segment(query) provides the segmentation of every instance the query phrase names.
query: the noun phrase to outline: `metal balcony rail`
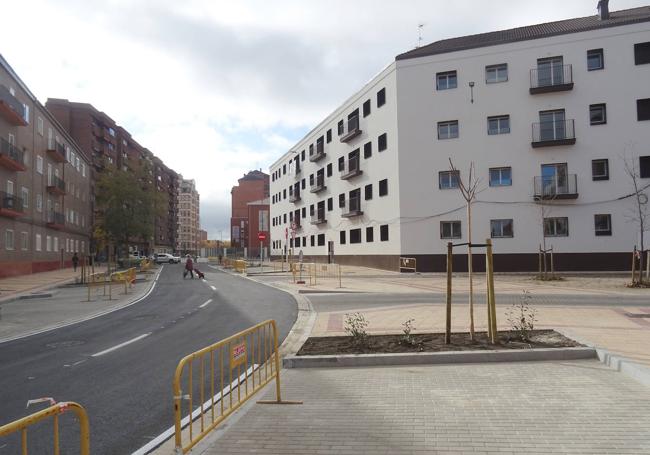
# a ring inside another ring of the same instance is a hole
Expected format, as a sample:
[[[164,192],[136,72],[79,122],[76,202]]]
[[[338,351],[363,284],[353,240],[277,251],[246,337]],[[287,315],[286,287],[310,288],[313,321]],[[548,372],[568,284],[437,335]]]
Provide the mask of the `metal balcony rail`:
[[[65,218],[63,213],[53,211],[49,211],[47,215],[47,223],[50,224],[62,225],[65,224]]]
[[[564,120],[552,121],[533,123],[532,126],[532,142],[534,143],[556,142],[560,141],[575,142],[575,138],[574,119]]]
[[[0,208],[18,212],[23,212],[23,199],[16,196],[5,192],[0,190]]]
[[[534,199],[569,199],[576,198],[578,194],[577,189],[577,174],[567,174],[565,175],[535,176],[534,179]]]
[[[313,192],[318,192],[325,189],[324,177],[322,176],[318,176],[320,177],[317,177],[314,183],[315,184],[310,185],[310,192],[315,193]]]
[[[66,188],[65,183],[62,179],[58,177],[53,175],[49,180],[47,186],[62,191],[60,192],[65,192]]]
[[[342,208],[342,216],[345,217],[357,216],[363,213],[361,209],[361,197],[351,197],[346,199],[343,207]]]
[[[340,171],[340,175],[342,179],[347,179],[357,175],[361,174],[360,165],[360,160],[358,156],[356,156],[344,162],[344,168]]]
[[[311,216],[311,224],[321,224],[326,222],[325,215],[325,210],[318,210],[317,212],[312,215]]]
[[[9,90],[6,86],[0,84],[0,102],[6,105],[18,116],[23,120],[25,116],[25,107],[16,98]]]
[[[340,142],[347,142],[357,136],[361,134],[362,130],[361,132],[359,125],[359,120],[358,116],[354,116],[349,119],[344,125],[343,133],[340,138]]]
[[[569,89],[573,85],[572,72],[572,64],[561,65],[544,64],[530,70],[530,87],[532,90],[546,88],[557,88],[564,87],[564,89]]]
[[[301,198],[300,191],[295,191],[294,189],[294,192],[289,195],[289,202],[296,202],[301,200]]]
[[[324,148],[324,144],[320,142],[317,142],[316,147],[312,150],[310,150],[309,159],[312,163],[313,162],[317,161],[326,156],[325,155]]]
[[[23,152],[17,147],[13,144],[9,143],[6,139],[0,137],[0,154],[7,157],[13,161],[23,164]]]

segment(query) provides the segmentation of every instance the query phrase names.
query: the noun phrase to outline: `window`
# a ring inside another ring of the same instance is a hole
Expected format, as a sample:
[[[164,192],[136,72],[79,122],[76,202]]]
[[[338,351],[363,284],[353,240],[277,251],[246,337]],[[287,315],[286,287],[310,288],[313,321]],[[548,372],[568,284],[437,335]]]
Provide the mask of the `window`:
[[[506,63],[502,63],[504,64],[499,64],[486,66],[485,71],[486,83],[493,83],[506,82],[508,79],[508,68]]]
[[[381,225],[380,228],[380,241],[388,241],[389,239],[389,229],[388,225]]]
[[[550,218],[544,218],[544,236],[549,237],[556,237],[567,236],[569,235],[568,222],[568,217],[552,217]]]
[[[456,71],[450,71],[446,72],[436,73],[436,86],[437,90],[444,90],[453,89],[457,87],[457,75]]]
[[[378,108],[384,105],[386,101],[386,95],[385,88],[383,88],[377,92],[377,106]]]
[[[342,245],[346,244],[346,231],[340,231],[340,244]]]
[[[25,251],[28,250],[29,246],[29,236],[28,232],[23,232],[25,231],[21,232],[21,250]]]
[[[374,233],[373,228],[371,225],[370,227],[366,227],[366,242],[373,242]]]
[[[388,193],[388,184],[387,179],[382,179],[384,180],[379,181],[379,196],[386,196]]]
[[[38,117],[37,122],[37,131],[40,136],[43,136],[44,134],[44,128],[43,119],[40,117]]]
[[[488,117],[488,135],[506,134],[510,133],[509,119],[509,115],[503,115],[499,116],[494,116]]]
[[[310,244],[313,248],[315,245],[315,237],[316,236],[312,235],[310,237]]]
[[[609,180],[609,172],[608,159],[597,159],[592,161],[592,178],[594,181],[605,180]]]
[[[368,100],[364,102],[362,108],[363,117],[367,117],[371,112],[371,107],[370,100]]]
[[[345,159],[344,157],[340,157],[338,160],[338,171],[343,171],[345,167]]]
[[[306,218],[306,207],[303,207],[301,210],[301,215],[303,219]]]
[[[29,191],[26,187],[22,187],[21,190],[21,196],[23,203],[23,207],[24,209],[28,209],[29,207]]]
[[[52,250],[52,237],[48,235],[47,237],[46,235],[46,251],[49,252]]]
[[[440,239],[457,239],[461,238],[461,221],[440,221]]]
[[[365,200],[371,200],[373,196],[373,193],[372,184],[369,184],[364,187],[365,192]]]
[[[594,214],[595,236],[612,236],[611,221],[611,214]]]
[[[372,155],[372,142],[366,142],[368,143],[364,144],[364,159],[370,158]]]
[[[342,120],[340,120],[337,125],[337,132],[340,137],[343,134],[344,130],[344,121]]]
[[[43,202],[42,196],[41,194],[37,194],[36,197],[36,208],[37,212],[42,212]]]
[[[587,51],[587,67],[588,71],[599,70],[604,69],[604,60],[603,49],[594,49]]]
[[[646,42],[642,43],[638,43],[634,45],[635,65],[639,65],[646,64],[650,63],[650,42]]]
[[[495,220],[490,220],[491,238],[509,238],[513,237],[513,219],[497,219]]]
[[[650,178],[650,156],[640,156],[639,158],[640,178]]]
[[[35,234],[35,251],[41,251],[41,234]]]
[[[326,142],[329,143],[331,142],[332,138],[332,130],[330,129],[328,129],[326,133]]]
[[[650,120],[650,98],[645,99],[641,99],[637,100],[637,117],[638,121]]]
[[[5,231],[5,249],[8,250],[14,250],[14,231],[9,229],[8,229],[6,230]]]
[[[341,208],[345,207],[345,194],[343,193],[341,194],[339,194],[339,208]]]
[[[378,137],[378,151],[381,152],[387,149],[387,133],[384,133]]]
[[[305,150],[302,150],[301,153],[301,161],[305,161]],[[331,130],[330,131],[331,133]]]
[[[512,184],[511,167],[501,167],[499,168],[490,168],[489,173],[490,180],[488,185],[492,187],[503,186],[511,186]]]
[[[458,188],[459,182],[459,171],[440,171],[439,174],[439,189],[447,189]]]
[[[286,175],[286,164],[283,164],[283,175]]]
[[[332,211],[333,209],[333,197],[332,199],[331,197],[327,199],[327,209],[328,211]]]
[[[42,175],[43,173],[43,160],[42,156],[38,155],[37,154],[36,161],[36,172]]]
[[[590,119],[590,125],[606,124],[606,106],[603,102],[602,104],[594,104],[590,105],[589,109]]]
[[[361,230],[362,229],[359,228],[355,229],[351,229],[350,232],[350,243],[352,244],[356,244],[361,243]]]
[[[454,120],[455,121],[450,121],[438,122],[438,139],[445,139],[458,138],[459,134],[458,121]]]
[[[324,246],[325,244],[325,234],[319,234],[317,239],[318,241],[318,246]]]

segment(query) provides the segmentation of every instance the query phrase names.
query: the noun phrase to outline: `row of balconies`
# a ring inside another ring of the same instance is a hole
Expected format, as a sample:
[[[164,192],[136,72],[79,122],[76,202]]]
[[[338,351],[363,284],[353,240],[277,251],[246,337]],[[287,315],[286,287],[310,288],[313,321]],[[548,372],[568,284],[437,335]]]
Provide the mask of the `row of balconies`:
[[[0,216],[12,218],[17,218],[21,217],[25,214],[23,199],[14,195],[9,194],[5,192],[0,192]],[[48,227],[59,230],[64,228],[65,222],[65,217],[63,213],[52,210],[46,213],[46,223]]]
[[[25,106],[12,94],[8,88],[0,84],[0,115],[11,124],[15,126],[25,126],[28,124],[25,118]]]

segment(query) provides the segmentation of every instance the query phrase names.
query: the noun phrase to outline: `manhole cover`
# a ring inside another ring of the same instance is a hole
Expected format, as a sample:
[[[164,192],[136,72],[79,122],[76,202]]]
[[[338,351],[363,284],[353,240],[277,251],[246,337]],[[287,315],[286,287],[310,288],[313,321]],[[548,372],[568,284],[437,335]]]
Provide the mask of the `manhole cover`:
[[[650,313],[639,313],[641,314],[635,313],[626,313],[627,317],[634,318],[650,318]]]
[[[65,341],[62,341],[50,343],[44,345],[48,348],[61,348],[72,347],[81,345],[85,344],[85,341],[75,340],[69,340]]]

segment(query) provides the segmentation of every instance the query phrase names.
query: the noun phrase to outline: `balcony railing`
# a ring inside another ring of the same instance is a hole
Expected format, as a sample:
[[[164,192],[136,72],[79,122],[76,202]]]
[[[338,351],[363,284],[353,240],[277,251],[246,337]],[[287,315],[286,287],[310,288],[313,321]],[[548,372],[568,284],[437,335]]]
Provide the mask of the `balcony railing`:
[[[325,212],[324,208],[323,210],[317,210],[317,212],[312,215],[311,216],[311,224],[316,225],[326,223]]]
[[[293,190],[295,191],[289,195],[289,202],[297,202],[301,200],[301,197],[299,189],[298,191]]]
[[[8,88],[3,85],[0,85],[0,113],[7,121],[16,126],[26,126],[27,122],[25,119],[25,107],[11,93]]]
[[[54,140],[48,141],[47,152],[50,157],[55,161],[61,163],[66,162],[66,154],[65,145],[61,143]]]
[[[48,227],[55,229],[62,229],[65,224],[65,218],[63,213],[53,211],[47,212],[47,223]]]
[[[345,200],[345,204],[342,208],[342,216],[348,218],[358,216],[363,214],[363,211],[361,209],[361,201],[360,197],[352,197]]]
[[[324,151],[324,144],[321,142],[317,142],[315,147],[314,150],[310,151],[310,153],[309,158],[310,162],[314,162],[318,161],[326,156],[325,152]]]
[[[316,179],[315,183],[310,186],[310,192],[313,193],[317,193],[326,189],[326,187],[324,181],[324,177],[321,176]]]
[[[534,123],[532,126],[532,147],[541,147],[563,145],[570,145],[575,144],[576,140],[575,135],[574,122],[574,119],[553,121]]]
[[[530,94],[536,94],[572,90],[573,86],[572,73],[572,64],[565,65],[541,65],[536,68],[530,70]]]
[[[534,177],[534,200],[574,199],[578,198],[577,185],[577,178],[576,174],[569,174],[565,175],[538,176]]]
[[[22,216],[24,211],[23,204],[23,200],[20,198],[5,192],[0,192],[0,215],[13,218],[17,217]]]
[[[24,164],[24,153],[13,144],[12,144],[3,138],[0,138],[0,165],[12,171],[25,171],[26,167]]]
[[[344,128],[343,133],[340,137],[340,142],[348,142],[350,141],[362,133],[362,131],[359,126],[359,118],[356,116],[351,118],[344,124]]]
[[[360,160],[358,156],[348,159],[344,164],[344,168],[340,171],[340,175],[341,179],[345,180],[362,174],[362,171],[360,169]]]
[[[49,193],[57,195],[65,195],[66,191],[65,182],[60,178],[56,176],[51,176],[51,179],[48,179],[48,184],[46,188]]]
[[[296,160],[294,168],[294,176],[299,177],[302,171],[302,168],[299,161]]]

